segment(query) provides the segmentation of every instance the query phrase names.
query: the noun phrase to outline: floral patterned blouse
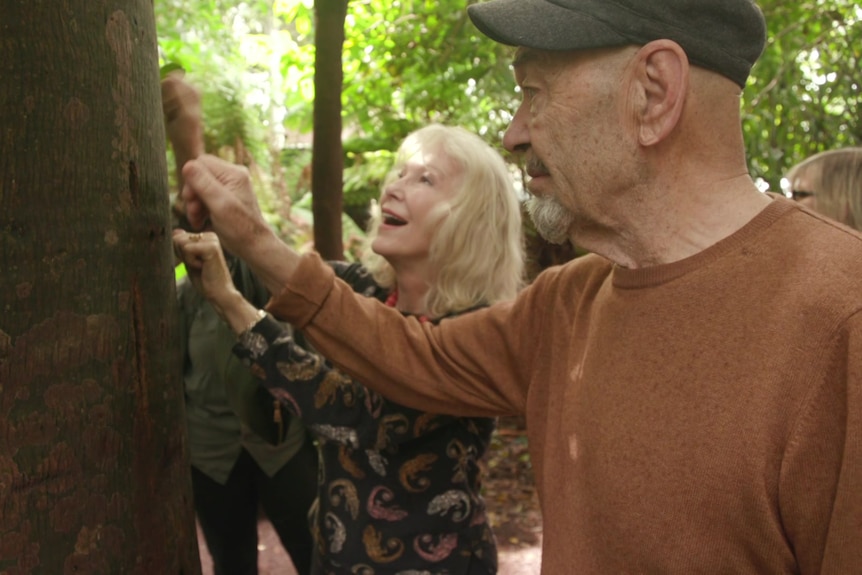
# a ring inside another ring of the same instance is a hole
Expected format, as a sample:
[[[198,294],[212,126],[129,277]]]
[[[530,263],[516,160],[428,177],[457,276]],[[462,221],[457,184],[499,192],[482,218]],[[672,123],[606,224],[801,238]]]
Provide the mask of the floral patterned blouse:
[[[487,418],[460,418],[422,412],[393,403],[342,373],[322,357],[298,345],[273,318],[267,317],[242,336],[234,351],[272,393],[318,437],[321,459],[318,497],[311,519],[316,544],[315,575],[455,575],[494,574],[497,570],[496,543],[486,517],[484,502],[480,495],[480,461],[488,447],[495,420]],[[332,263],[337,274],[361,294],[383,300],[388,293],[374,282],[366,270],[357,264]]]

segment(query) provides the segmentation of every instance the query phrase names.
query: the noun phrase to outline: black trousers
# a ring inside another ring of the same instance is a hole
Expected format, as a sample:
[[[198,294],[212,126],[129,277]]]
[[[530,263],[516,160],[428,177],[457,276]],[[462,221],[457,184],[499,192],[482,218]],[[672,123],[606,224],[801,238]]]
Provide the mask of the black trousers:
[[[316,495],[318,457],[316,448],[310,439],[271,479],[262,471],[247,451],[242,451],[225,485],[216,482],[192,466],[192,481],[195,510],[214,564],[214,575],[257,575],[257,532],[258,506],[262,507],[300,575],[310,574],[313,545],[307,514]]]

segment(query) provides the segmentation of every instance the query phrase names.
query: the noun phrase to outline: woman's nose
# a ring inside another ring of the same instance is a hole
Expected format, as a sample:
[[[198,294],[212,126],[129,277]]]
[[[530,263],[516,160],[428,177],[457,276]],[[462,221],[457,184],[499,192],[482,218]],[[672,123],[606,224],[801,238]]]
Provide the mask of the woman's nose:
[[[403,197],[403,188],[401,184],[401,179],[399,178],[390,183],[384,188],[383,197],[384,199],[388,197],[399,199]]]

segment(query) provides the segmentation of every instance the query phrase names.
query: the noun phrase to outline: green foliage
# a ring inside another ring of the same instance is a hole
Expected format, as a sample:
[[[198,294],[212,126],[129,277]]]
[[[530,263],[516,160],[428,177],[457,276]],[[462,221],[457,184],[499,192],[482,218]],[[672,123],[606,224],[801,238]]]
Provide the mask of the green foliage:
[[[763,0],[761,4],[768,23],[769,40],[766,50],[754,69],[745,93],[744,135],[749,155],[752,174],[768,182],[772,190],[780,191],[780,179],[789,167],[811,154],[831,148],[862,144],[862,126],[859,119],[860,87],[862,83],[862,9],[856,0],[806,0],[798,2]]]
[[[487,39],[470,22],[463,2],[450,0],[383,2],[379,0],[352,0],[345,32],[344,55],[345,88],[343,97],[345,124],[352,127],[351,135],[344,144],[347,153],[356,155],[345,167],[345,204],[359,204],[378,195],[380,183],[391,161],[391,155],[379,152],[393,152],[408,133],[431,122],[460,125],[485,136],[492,145],[498,146],[509,115],[500,112],[515,95],[509,64],[511,50]]]
[[[311,224],[313,217],[311,210],[311,194],[309,193],[292,206],[291,213],[293,225],[290,235],[292,244],[298,247],[300,251],[310,250],[313,239],[312,228]],[[364,247],[365,233],[345,212],[341,219],[344,243],[344,256],[347,261],[358,261]]]
[[[518,100],[509,65],[512,50],[486,39],[470,24],[463,0],[352,0],[348,6],[343,56],[344,88],[342,96],[345,133],[344,209],[353,210],[377,197],[393,152],[407,133],[432,121],[460,125],[479,133],[497,147]],[[207,138],[216,146],[233,146],[239,139],[264,167],[271,157],[280,159],[282,172],[271,166],[272,179],[284,178],[283,195],[272,193],[273,203],[299,201],[307,190],[308,149],[302,145],[281,143],[271,135],[284,125],[290,143],[311,132],[314,48],[314,0],[256,0],[239,3],[227,0],[157,0],[155,4],[163,62],[179,63],[206,92]],[[743,126],[752,174],[777,191],[782,174],[793,164],[816,151],[841,146],[862,144],[862,131],[858,111],[862,81],[862,11],[857,0],[760,0],[769,28],[769,43],[742,96]],[[282,110],[283,120],[270,114],[272,107]]]
[[[169,63],[165,64],[160,67],[160,79],[163,80],[172,72],[179,71],[183,71],[182,66],[174,62]]]
[[[350,4],[345,33],[344,56],[345,87],[343,97],[345,121],[351,128],[350,136],[345,143],[348,159],[345,171],[345,205],[358,204],[378,195],[380,182],[391,160],[391,155],[378,152],[393,152],[408,133],[431,122],[460,125],[485,136],[492,145],[498,146],[509,115],[499,110],[512,109],[511,101],[515,94],[509,63],[511,50],[489,40],[478,32],[470,23],[462,1],[442,0],[436,2],[411,0],[390,2],[375,0],[354,0]]]
[[[307,194],[311,192],[310,179],[310,168],[312,157],[311,148],[307,146],[291,146],[283,149],[280,153],[280,161],[284,169],[284,180],[289,186],[286,190],[287,196],[293,204],[297,202]]]
[[[381,190],[382,184],[394,161],[394,152],[386,149],[378,149],[362,153],[348,152],[348,163],[345,169],[344,182],[345,206],[355,206],[368,205],[370,201],[377,198]]]
[[[260,96],[262,87],[255,83],[255,73],[259,73],[254,60],[248,53],[250,45],[257,41],[266,21],[270,3],[262,0],[238,4],[228,0],[160,0],[155,4],[162,77],[172,70],[181,69],[186,72],[187,79],[201,91],[205,132],[204,137],[207,151],[246,165],[250,169],[262,208],[273,221],[282,221],[281,207],[290,200],[281,197],[273,184],[270,170],[272,156],[268,144],[270,134],[265,97]],[[259,105],[252,105],[256,98]]]
[[[486,137],[489,142],[498,147],[516,95],[509,64],[511,50],[489,40],[478,32],[469,21],[463,1],[443,0],[436,2],[414,1],[352,0],[348,6],[343,53],[344,88],[342,98],[345,133],[344,206],[364,205],[379,194],[379,184],[388,168],[392,153],[408,133],[431,122],[461,125]],[[313,33],[313,29],[299,25],[303,18],[311,19],[313,5],[299,2],[285,16],[296,31],[294,48],[282,56],[281,71],[290,89],[286,97],[287,127],[297,131],[311,131],[314,47],[307,34]]]
[[[507,121],[495,112],[507,103],[500,93],[513,94],[514,85],[508,67],[510,50],[486,39],[470,23],[462,1],[443,0],[436,2],[405,1],[388,3],[377,0],[355,0],[350,4],[344,54],[345,84],[344,98],[345,116],[355,122],[362,135],[391,135],[390,149],[410,131],[429,122],[454,123],[496,137]]]

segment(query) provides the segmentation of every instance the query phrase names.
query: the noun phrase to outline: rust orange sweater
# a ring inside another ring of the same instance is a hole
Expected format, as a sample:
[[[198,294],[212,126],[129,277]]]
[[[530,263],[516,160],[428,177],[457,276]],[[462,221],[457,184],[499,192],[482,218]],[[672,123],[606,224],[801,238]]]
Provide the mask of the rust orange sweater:
[[[303,329],[320,352],[394,401],[419,408],[461,415],[525,414],[544,518],[543,573],[547,575],[686,574],[746,573],[847,575],[862,570],[862,236],[778,198],[740,231],[697,255],[672,264],[636,270],[623,269],[592,255],[542,273],[515,301],[429,326],[355,294],[314,256],[307,256],[283,293],[270,302],[269,311]]]

